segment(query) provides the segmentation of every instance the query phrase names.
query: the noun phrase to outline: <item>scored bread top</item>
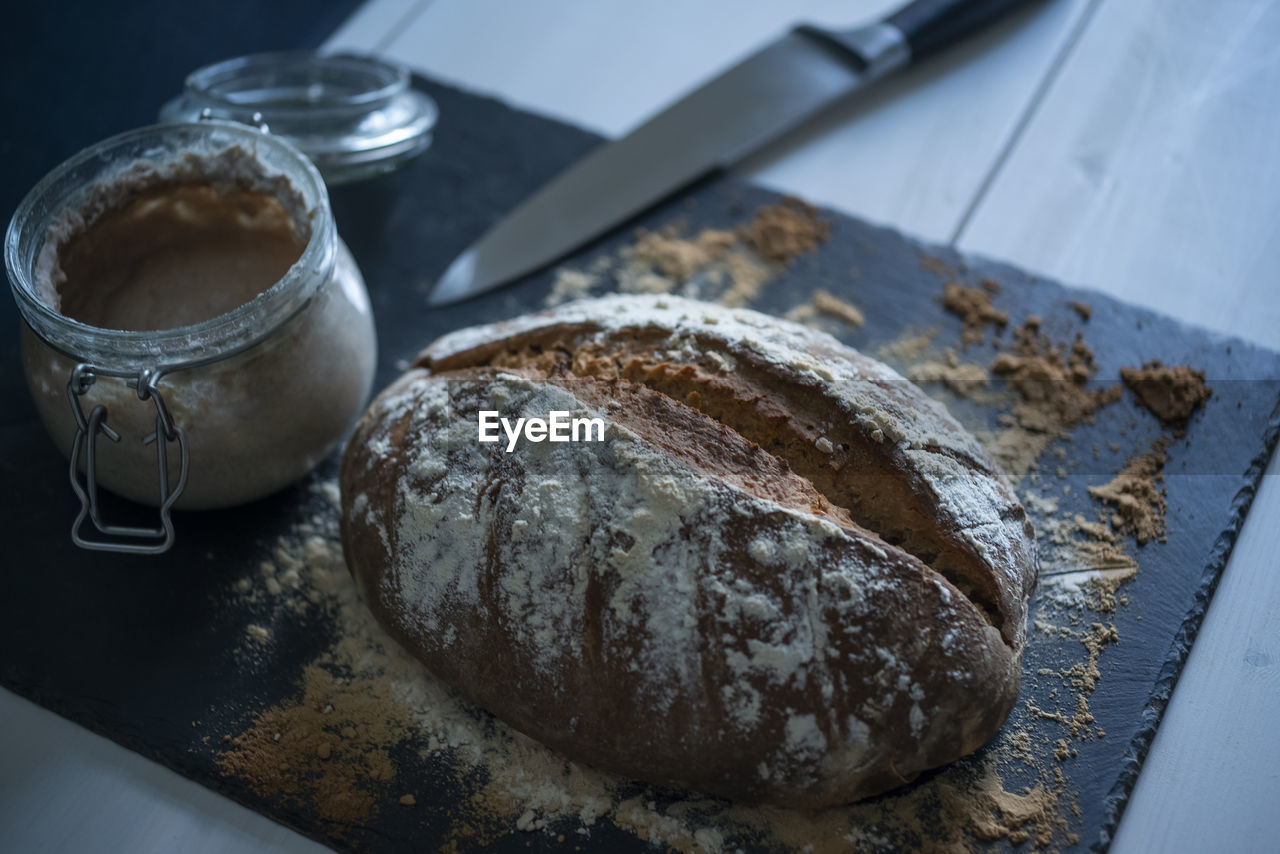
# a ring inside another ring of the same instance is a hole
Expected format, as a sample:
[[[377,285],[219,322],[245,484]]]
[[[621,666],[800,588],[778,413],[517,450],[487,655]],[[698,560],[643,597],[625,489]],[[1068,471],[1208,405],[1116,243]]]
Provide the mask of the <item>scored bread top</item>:
[[[625,378],[658,390],[714,418],[782,459],[858,523],[919,558],[954,582],[1001,632],[1016,651],[1024,644],[1027,603],[1036,580],[1034,536],[1023,507],[986,452],[936,401],[888,367],[818,331],[749,310],[733,309],[676,297],[619,295],[575,303],[510,321],[462,330],[442,337],[424,351],[416,364],[438,373],[484,364],[527,370]]]
[[[436,674],[516,728],[579,760],[622,774],[727,796],[802,806],[837,804],[884,791],[977,748],[998,730],[1017,697],[1027,598],[1035,577],[1033,542],[1022,508],[980,447],[941,407],[892,371],[825,336],[766,316],[668,297],[614,297],[444,337],[373,403],[348,447],[342,467],[342,536],[348,563],[377,619]],[[603,442],[484,444],[477,441],[477,413],[483,409],[514,418],[560,411],[605,422]]]

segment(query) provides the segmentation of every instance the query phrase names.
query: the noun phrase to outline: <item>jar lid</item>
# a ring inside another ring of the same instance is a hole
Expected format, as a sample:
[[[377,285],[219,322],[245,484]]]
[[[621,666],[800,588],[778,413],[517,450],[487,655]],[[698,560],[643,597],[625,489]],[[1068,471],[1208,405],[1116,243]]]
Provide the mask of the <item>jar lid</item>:
[[[161,122],[193,122],[204,116],[267,126],[271,134],[289,141],[310,158],[330,185],[358,180],[395,169],[428,147],[439,110],[431,97],[412,88],[406,68],[370,57],[350,55],[323,55],[308,51],[253,54],[229,59],[197,69],[187,77],[184,92],[160,108]]]

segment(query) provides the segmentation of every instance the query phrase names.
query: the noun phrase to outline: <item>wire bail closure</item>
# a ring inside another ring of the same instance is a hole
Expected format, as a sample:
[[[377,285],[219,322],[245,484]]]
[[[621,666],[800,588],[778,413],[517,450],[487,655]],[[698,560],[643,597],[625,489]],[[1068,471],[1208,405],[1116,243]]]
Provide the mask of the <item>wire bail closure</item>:
[[[158,387],[164,371],[153,368],[144,369],[135,376],[99,369],[87,363],[80,363],[72,370],[67,386],[68,400],[78,427],[70,453],[69,474],[71,484],[81,503],[81,509],[72,526],[71,537],[76,545],[85,549],[135,554],[158,554],[166,552],[175,541],[170,511],[186,485],[189,462],[188,449],[183,430],[174,423]],[[110,525],[103,522],[99,508],[96,468],[96,441],[99,433],[106,435],[112,442],[119,442],[122,437],[107,424],[107,408],[101,404],[95,405],[86,418],[80,399],[97,380],[99,375],[124,378],[142,401],[152,400],[156,409],[155,431],[142,439],[143,444],[156,443],[160,504],[160,526],[156,528]],[[169,489],[168,444],[176,441],[180,457],[179,477],[174,489]],[[106,539],[87,539],[79,533],[87,517]],[[82,454],[85,462],[85,483],[80,482],[79,465]]]

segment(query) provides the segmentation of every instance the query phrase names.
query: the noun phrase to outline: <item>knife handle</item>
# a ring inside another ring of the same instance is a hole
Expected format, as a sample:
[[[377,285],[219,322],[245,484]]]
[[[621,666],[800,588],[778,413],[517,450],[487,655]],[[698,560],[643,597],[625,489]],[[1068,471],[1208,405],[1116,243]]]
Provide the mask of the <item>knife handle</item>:
[[[920,60],[949,46],[1028,2],[1028,0],[915,0],[887,17],[884,22],[900,31],[909,46],[912,61]]]

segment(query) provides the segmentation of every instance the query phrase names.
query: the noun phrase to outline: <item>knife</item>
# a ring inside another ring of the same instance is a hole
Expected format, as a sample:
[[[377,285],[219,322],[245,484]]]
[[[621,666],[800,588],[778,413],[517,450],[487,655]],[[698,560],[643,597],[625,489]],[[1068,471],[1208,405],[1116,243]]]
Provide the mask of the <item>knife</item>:
[[[890,73],[924,59],[1029,1],[1025,0],[915,0],[882,20],[846,31],[801,25],[679,100],[625,136],[602,145],[540,189],[452,261],[428,297],[430,305],[444,305],[480,294],[548,265],[715,168],[725,168],[853,92]]]

